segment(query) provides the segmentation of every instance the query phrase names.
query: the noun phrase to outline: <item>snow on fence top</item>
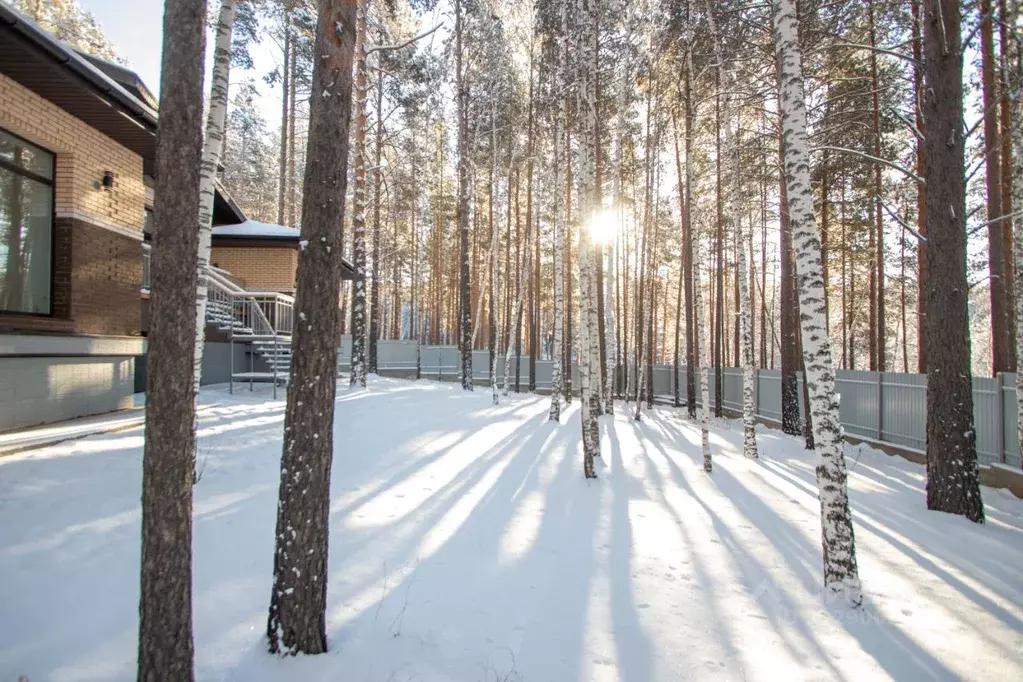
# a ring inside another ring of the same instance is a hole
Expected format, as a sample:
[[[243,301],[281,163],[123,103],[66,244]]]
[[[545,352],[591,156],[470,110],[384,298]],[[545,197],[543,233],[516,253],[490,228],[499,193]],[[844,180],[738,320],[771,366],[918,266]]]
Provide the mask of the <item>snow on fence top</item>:
[[[229,237],[276,238],[291,238],[298,239],[301,231],[296,228],[266,223],[248,219],[241,223],[233,225],[225,225],[214,227],[212,231],[214,236]]]

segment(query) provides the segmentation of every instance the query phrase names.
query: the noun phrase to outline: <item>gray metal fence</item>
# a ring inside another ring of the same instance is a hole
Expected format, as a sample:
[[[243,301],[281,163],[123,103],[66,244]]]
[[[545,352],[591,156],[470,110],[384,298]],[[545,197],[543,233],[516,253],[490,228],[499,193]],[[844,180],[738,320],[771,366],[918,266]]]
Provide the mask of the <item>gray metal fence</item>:
[[[926,449],[926,375],[839,370],[836,374],[842,424],[846,434],[919,450]],[[978,456],[983,464],[999,462],[1018,467],[1022,462],[1017,434],[1015,374],[1002,374],[995,378],[973,377],[973,387]],[[460,376],[460,357],[456,346],[421,345],[414,341],[382,341],[378,342],[378,373],[389,376],[415,376],[417,364],[421,378],[456,382]],[[755,393],[758,415],[772,421],[781,421],[781,375],[779,370],[758,370]],[[741,368],[723,368],[722,373],[722,405],[727,411],[742,412],[742,372]],[[654,395],[667,397],[674,395],[674,368],[670,365],[655,365],[653,369]],[[476,384],[485,385],[489,382],[489,351],[473,351],[473,374]],[[552,361],[540,358],[536,363],[536,388],[546,393],[551,387]],[[351,336],[341,338],[338,363],[340,371],[350,370]],[[519,390],[528,391],[529,356],[522,355],[519,366]],[[803,409],[802,375],[796,374],[800,415]],[[685,366],[679,368],[681,399],[685,402]],[[504,354],[497,362],[498,381],[504,381]],[[713,400],[716,378],[711,370],[708,387]],[[572,366],[572,383],[578,389],[578,367]],[[697,374],[697,402],[700,398],[699,378]],[[636,379],[629,368],[629,384]]]

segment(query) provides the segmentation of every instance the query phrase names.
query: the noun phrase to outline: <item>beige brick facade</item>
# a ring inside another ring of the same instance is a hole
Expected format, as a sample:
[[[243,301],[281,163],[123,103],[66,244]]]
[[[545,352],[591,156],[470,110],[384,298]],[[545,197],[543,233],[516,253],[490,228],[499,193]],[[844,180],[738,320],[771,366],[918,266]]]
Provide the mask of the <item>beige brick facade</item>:
[[[294,289],[297,269],[297,250],[290,246],[257,246],[235,247],[213,246],[211,261],[216,267],[229,271],[242,286],[252,290],[287,291]]]
[[[145,196],[143,177],[143,161],[141,157],[49,101],[0,73],[0,127],[56,154],[55,210],[58,217],[67,217],[102,225],[129,234],[136,233],[141,237]],[[114,187],[108,191],[97,187],[106,170],[114,172]]]
[[[142,233],[145,190],[141,157],[62,109],[0,73],[0,127],[55,154],[54,198],[55,202],[52,308],[50,317],[0,313],[0,331],[29,331],[124,336],[140,334],[141,322],[140,287],[142,270]],[[108,191],[98,187],[105,170],[114,172],[114,187]]]

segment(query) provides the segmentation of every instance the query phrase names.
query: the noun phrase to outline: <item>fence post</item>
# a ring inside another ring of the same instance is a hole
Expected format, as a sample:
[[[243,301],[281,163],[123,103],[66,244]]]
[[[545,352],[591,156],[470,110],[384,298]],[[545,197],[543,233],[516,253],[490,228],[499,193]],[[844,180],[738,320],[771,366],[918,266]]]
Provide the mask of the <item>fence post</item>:
[[[755,366],[754,371],[754,395],[755,415],[760,416],[760,406],[759,373],[759,368]]]
[[[877,387],[876,391],[877,409],[877,441],[883,441],[883,372],[877,372]]]
[[[997,409],[997,438],[996,440],[998,451],[999,460],[1002,464],[1006,463],[1004,430],[1005,426],[1005,417],[1004,394],[1003,388],[1004,384],[1004,374],[999,371],[996,375]]]

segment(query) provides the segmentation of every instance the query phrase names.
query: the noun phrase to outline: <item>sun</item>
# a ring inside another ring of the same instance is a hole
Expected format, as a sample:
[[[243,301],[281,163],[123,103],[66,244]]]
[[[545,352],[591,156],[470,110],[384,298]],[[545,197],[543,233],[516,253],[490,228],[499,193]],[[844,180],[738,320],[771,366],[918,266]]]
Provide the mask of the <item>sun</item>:
[[[617,212],[610,209],[605,209],[596,213],[590,222],[588,228],[591,239],[595,242],[605,244],[611,243],[617,236],[620,230],[621,224]]]

